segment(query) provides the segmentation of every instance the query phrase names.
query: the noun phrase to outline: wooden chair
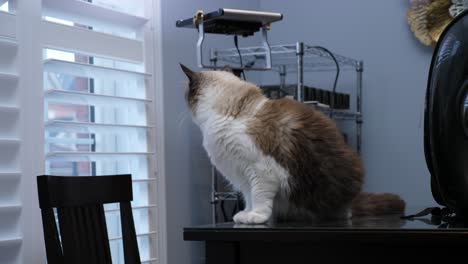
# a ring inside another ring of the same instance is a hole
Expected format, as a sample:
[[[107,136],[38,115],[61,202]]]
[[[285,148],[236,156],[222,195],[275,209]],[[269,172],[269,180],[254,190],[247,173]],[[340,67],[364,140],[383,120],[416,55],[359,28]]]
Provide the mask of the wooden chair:
[[[43,228],[48,264],[93,264],[112,263],[108,236],[103,204],[110,203],[119,203],[120,207],[122,235],[125,264],[141,264],[140,260],[131,206],[132,196],[132,184],[131,175],[89,176],[74,177],[41,175],[37,177],[39,203],[42,215]],[[57,208],[59,227],[57,229],[53,208]]]

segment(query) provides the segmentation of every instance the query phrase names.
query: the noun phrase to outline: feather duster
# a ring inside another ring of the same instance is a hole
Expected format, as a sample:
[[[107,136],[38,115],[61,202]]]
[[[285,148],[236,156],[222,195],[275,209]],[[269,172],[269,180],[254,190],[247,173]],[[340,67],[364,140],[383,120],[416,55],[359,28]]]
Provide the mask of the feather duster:
[[[421,43],[428,46],[433,46],[439,38],[443,30],[452,19],[449,12],[449,9],[452,4],[450,0],[410,0],[411,6],[407,12],[407,19],[411,30]]]

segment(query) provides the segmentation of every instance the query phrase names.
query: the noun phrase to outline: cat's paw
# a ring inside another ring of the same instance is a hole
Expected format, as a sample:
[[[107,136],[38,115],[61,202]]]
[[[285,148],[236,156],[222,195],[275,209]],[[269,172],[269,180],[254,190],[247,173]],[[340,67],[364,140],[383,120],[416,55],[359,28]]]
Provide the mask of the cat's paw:
[[[234,215],[233,219],[235,223],[239,224],[243,224],[244,219],[246,219],[246,214],[249,212],[245,211],[242,211],[238,212],[238,213]]]
[[[263,224],[267,222],[269,218],[269,216],[254,211],[244,212],[246,211],[241,211],[235,215],[233,219],[235,223],[240,224]]]

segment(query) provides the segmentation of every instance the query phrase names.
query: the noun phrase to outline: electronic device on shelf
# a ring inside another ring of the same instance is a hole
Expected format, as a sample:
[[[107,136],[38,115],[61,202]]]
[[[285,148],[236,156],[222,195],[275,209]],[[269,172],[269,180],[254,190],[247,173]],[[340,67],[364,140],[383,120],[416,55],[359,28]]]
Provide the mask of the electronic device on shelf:
[[[314,102],[321,105],[326,107],[330,107],[332,98],[334,96],[334,108],[342,110],[350,110],[350,94],[348,93],[335,92],[333,95],[333,91],[313,87],[304,85],[304,101],[309,103]],[[297,99],[297,92],[296,94],[297,86],[295,85],[286,85],[284,88],[279,85],[262,85],[260,87],[268,98],[272,99],[276,99],[285,97],[290,94],[294,99]]]
[[[202,14],[199,10],[194,17],[176,21],[176,27],[197,28],[197,23],[195,23],[199,16],[203,15],[204,29],[205,33],[221,34],[226,35],[240,35],[245,37],[250,36],[259,31],[263,26],[283,19],[283,15],[279,13],[264,12],[256,11],[234,9],[220,8],[220,9],[206,14]]]
[[[271,69],[271,59],[270,46],[268,42],[267,33],[271,26],[271,23],[282,20],[283,16],[281,13],[265,12],[247,10],[220,8],[221,9],[206,14],[200,10],[195,13],[194,17],[176,21],[176,26],[183,28],[190,28],[198,30],[197,52],[197,58],[198,66],[202,68],[215,69],[223,68],[223,66],[205,64],[203,60],[203,45],[205,37],[205,33],[211,34],[234,35],[238,35],[246,37],[254,35],[255,32],[262,31],[262,45],[265,49],[265,66],[261,67],[250,67],[249,70],[267,70]],[[234,69],[244,69],[243,65]]]

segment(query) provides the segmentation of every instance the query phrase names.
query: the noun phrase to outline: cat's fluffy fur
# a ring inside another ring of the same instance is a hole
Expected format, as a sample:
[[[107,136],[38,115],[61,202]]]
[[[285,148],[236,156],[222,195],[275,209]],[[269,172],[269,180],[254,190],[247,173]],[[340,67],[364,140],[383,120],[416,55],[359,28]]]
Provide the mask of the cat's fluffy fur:
[[[194,120],[203,133],[203,145],[216,168],[227,178],[234,188],[242,192],[246,205],[245,209],[234,216],[235,223],[252,224],[266,223],[273,215],[275,219],[301,220],[312,219],[348,218],[352,215],[400,214],[404,211],[405,204],[396,194],[373,194],[361,193],[364,175],[362,163],[357,155],[348,147],[334,122],[320,112],[293,100],[286,99],[270,100],[263,95],[259,87],[251,83],[243,81],[228,71],[210,71],[194,72],[182,65],[181,66],[190,81],[185,95]]]

